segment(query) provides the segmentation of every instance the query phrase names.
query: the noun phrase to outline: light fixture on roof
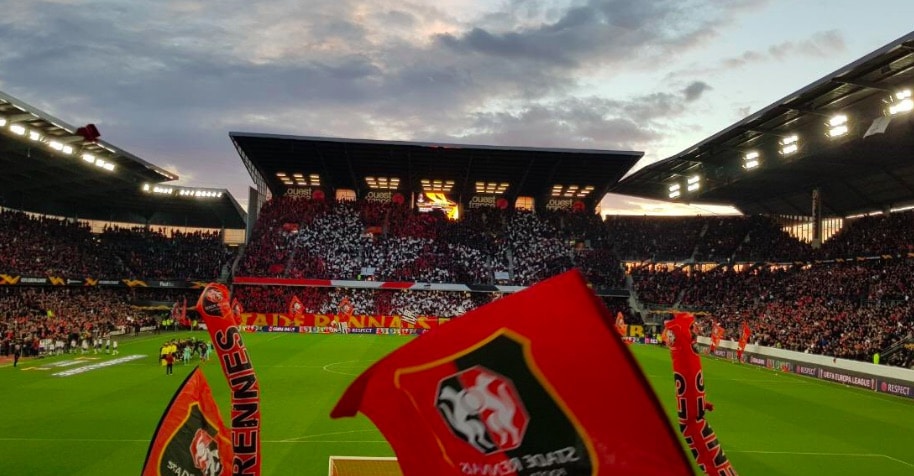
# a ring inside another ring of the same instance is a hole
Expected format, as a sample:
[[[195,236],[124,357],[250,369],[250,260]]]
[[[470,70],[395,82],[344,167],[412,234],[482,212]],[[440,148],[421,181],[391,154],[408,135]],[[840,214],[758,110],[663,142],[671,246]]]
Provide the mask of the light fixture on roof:
[[[701,177],[698,175],[693,175],[687,179],[687,191],[694,192],[700,189],[701,183],[700,185]]]
[[[681,194],[681,185],[677,183],[673,184],[672,184],[668,186],[669,195],[668,193],[669,198],[673,199],[678,198]]]
[[[0,117],[0,127],[5,126],[7,123],[8,122],[6,118],[4,117]]]
[[[30,130],[29,133],[29,139],[33,141],[40,141],[42,138],[40,132],[34,130]]]
[[[9,130],[13,133],[17,135],[25,135],[27,129],[23,126],[18,124],[12,124],[9,126]]]
[[[798,135],[793,134],[779,140],[779,153],[782,155],[787,155],[792,154],[798,151],[799,141]]]
[[[889,111],[890,115],[896,115],[909,112],[914,108],[914,100],[912,100],[912,92],[909,88],[895,93],[893,102],[889,107]]]
[[[399,183],[400,179],[397,177],[365,177],[366,184],[368,185],[369,189],[380,190],[395,190],[399,188]]]
[[[743,169],[750,170],[756,168],[760,165],[760,154],[756,151],[750,151],[743,155]]]
[[[57,141],[53,140],[51,140],[48,145],[52,149],[58,151],[62,151],[64,146],[63,144]]]
[[[453,180],[435,179],[421,179],[420,182],[424,191],[429,192],[434,192],[447,193],[451,191],[453,187],[455,182]]]
[[[838,114],[831,117],[828,122],[828,128],[826,135],[831,138],[835,138],[843,136],[849,132],[848,124],[848,117],[844,114]]]
[[[81,157],[84,161],[91,164],[95,163],[96,159],[94,155],[89,153],[83,153]]]

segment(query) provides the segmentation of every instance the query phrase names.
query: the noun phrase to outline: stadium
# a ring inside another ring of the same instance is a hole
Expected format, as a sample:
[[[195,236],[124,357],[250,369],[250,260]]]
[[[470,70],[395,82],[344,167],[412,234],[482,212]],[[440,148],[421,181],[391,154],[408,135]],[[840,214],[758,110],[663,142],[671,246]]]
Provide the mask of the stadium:
[[[914,85],[914,33],[907,35],[814,82],[678,154],[629,174],[644,152],[410,142],[238,132],[226,134],[253,182],[246,212],[227,189],[173,185],[179,177],[105,141],[93,124],[76,127],[6,94],[0,94],[0,365],[6,416],[0,424],[4,474],[133,474],[140,471],[158,421],[181,381],[199,363],[225,416],[230,395],[218,364],[201,362],[196,353],[167,379],[158,357],[166,342],[209,340],[194,306],[208,282],[226,283],[238,305],[238,321],[262,388],[262,474],[326,474],[371,474],[399,474],[391,445],[366,417],[332,420],[329,412],[355,378],[385,355],[459,324],[462,316],[576,268],[609,316],[622,315],[624,338],[673,425],[677,412],[669,353],[660,341],[665,320],[683,310],[699,317],[699,343],[707,353],[713,324],[723,328],[723,341],[703,358],[708,393],[718,409],[709,417],[732,464],[743,474],[912,474],[911,438],[914,410],[914,179],[911,89]],[[600,215],[599,203],[607,192],[672,201],[734,205],[740,216],[653,217]],[[745,324],[752,333],[736,354]],[[639,442],[649,453],[655,443],[648,437]],[[569,354],[579,350],[571,340],[563,343]]]

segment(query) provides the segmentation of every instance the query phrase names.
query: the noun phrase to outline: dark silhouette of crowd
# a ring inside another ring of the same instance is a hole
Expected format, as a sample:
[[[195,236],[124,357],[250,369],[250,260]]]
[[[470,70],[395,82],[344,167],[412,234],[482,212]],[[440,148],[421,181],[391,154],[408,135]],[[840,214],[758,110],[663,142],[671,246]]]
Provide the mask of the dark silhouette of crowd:
[[[49,276],[77,279],[90,277],[97,279],[213,279],[228,273],[234,258],[233,250],[225,246],[218,232],[170,233],[145,227],[122,228],[108,226],[100,234],[92,233],[89,226],[81,221],[39,216],[16,211],[0,210],[0,273],[15,276]]]

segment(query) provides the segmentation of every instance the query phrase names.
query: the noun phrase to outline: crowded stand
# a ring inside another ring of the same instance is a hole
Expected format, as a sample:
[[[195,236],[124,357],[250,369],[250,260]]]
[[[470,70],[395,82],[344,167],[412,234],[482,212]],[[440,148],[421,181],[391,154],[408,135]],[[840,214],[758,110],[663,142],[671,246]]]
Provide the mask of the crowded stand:
[[[705,225],[704,219],[697,217],[650,217],[628,216],[608,216],[605,221],[610,240],[619,258],[625,261],[679,261],[690,259],[693,254],[701,233]]]
[[[666,307],[675,305],[680,294],[685,288],[688,282],[689,276],[681,267],[672,264],[658,263],[652,263],[634,268],[630,272],[632,278],[633,288],[642,303],[648,307]]]
[[[813,250],[810,245],[793,237],[776,224],[773,220],[764,216],[752,216],[744,219],[748,221],[746,237],[736,250],[734,262],[786,262],[807,261],[813,254]]]
[[[223,244],[219,232],[206,233],[200,232],[184,233],[176,231],[154,230],[145,227],[123,228],[106,226],[101,234],[94,234],[85,222],[29,214],[17,211],[0,210],[0,273],[12,275],[82,278],[88,277],[112,279],[131,278],[156,279],[212,279],[228,273],[235,254]]]
[[[743,320],[753,329],[752,343],[867,361],[881,349],[896,348],[886,362],[908,366],[914,363],[914,350],[902,345],[914,337],[914,306],[911,302],[914,261],[906,259],[914,214],[910,212],[853,219],[818,251],[789,235],[768,217],[611,217],[602,222],[596,215],[567,211],[532,212],[491,208],[465,210],[461,220],[451,221],[441,212],[420,213],[402,204],[278,198],[266,202],[235,274],[241,276],[425,282],[436,283],[530,285],[575,267],[597,288],[631,290],[640,307],[649,311],[677,307],[705,313],[721,321],[734,340]],[[0,213],[0,266],[6,274],[170,278],[213,278],[227,274],[235,258],[216,233],[166,233],[163,229],[106,227],[99,235],[80,222],[5,211]],[[73,333],[93,339],[98,332],[124,329],[148,317],[135,303],[193,301],[196,291],[10,287],[0,293],[0,325],[4,340],[0,352],[10,350],[14,341],[32,344],[63,335],[68,347]],[[242,307],[250,312],[287,313],[293,295],[300,300],[306,313],[335,314],[344,298],[350,301],[356,314],[455,317],[497,298],[498,293],[268,286],[234,286]],[[642,323],[642,314],[629,308],[627,300],[614,300],[612,313],[622,312],[627,323]],[[832,260],[836,258],[876,256],[897,255],[896,259]],[[691,261],[724,263],[705,272]],[[628,286],[623,262],[631,279]]]
[[[744,239],[748,230],[748,220],[740,215],[735,217],[711,217],[704,220],[706,224],[701,233],[694,256],[695,261],[702,262],[730,262],[737,247]]]
[[[302,304],[302,312],[316,314],[336,314],[340,312],[340,304],[346,298],[352,306],[352,314],[357,315],[401,315],[406,314],[419,316],[456,317],[489,302],[496,297],[495,293],[475,293],[421,290],[412,291],[404,290],[360,289],[316,287],[248,286],[235,286],[235,294],[244,309],[265,313],[287,313],[293,297],[297,297]]]
[[[123,276],[126,270],[122,263],[108,258],[101,243],[90,231],[89,226],[82,222],[28,214],[18,211],[0,210],[0,272],[15,275],[46,276],[71,276],[75,277],[94,276]]]
[[[24,357],[53,352],[77,352],[109,339],[112,333],[119,334],[129,333],[136,327],[153,325],[155,321],[153,317],[134,308],[128,301],[128,294],[120,290],[92,288],[53,288],[31,287],[24,288],[0,287],[0,354],[9,355],[15,345],[20,344]]]
[[[145,227],[134,227],[130,228],[106,226],[99,237],[100,247],[116,260],[121,262],[132,278],[161,279],[172,279],[213,278],[228,274],[228,267],[233,263],[234,253],[224,245],[219,232],[203,232],[199,231],[186,233],[178,231],[156,230]]]
[[[391,203],[314,201],[278,197],[266,204],[241,264],[240,275],[328,279],[369,279],[381,281],[415,281],[435,283],[493,283],[498,272],[511,274],[504,284],[529,285],[569,269],[580,263],[585,270],[594,270],[595,281],[608,285],[620,285],[624,280],[619,262],[608,249],[608,241],[597,217],[577,217],[573,214],[545,219],[531,212],[491,210],[469,210],[463,221],[451,222],[440,212],[420,213],[404,205]],[[302,205],[298,202],[323,204],[319,206]]]
[[[872,215],[849,220],[841,230],[823,244],[820,256],[824,258],[844,258],[868,256],[894,255],[914,251],[914,243],[911,232],[914,228],[914,210],[896,213]]]

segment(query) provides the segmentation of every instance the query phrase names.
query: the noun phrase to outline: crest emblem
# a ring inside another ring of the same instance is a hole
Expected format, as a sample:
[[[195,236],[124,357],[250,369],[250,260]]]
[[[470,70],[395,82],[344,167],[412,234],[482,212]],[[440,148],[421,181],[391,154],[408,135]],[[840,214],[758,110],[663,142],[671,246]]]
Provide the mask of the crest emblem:
[[[437,408],[452,432],[482,453],[487,454],[515,449],[520,446],[530,418],[512,382],[508,379],[482,366],[478,365],[457,373],[441,381],[438,388]]]

